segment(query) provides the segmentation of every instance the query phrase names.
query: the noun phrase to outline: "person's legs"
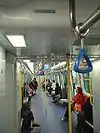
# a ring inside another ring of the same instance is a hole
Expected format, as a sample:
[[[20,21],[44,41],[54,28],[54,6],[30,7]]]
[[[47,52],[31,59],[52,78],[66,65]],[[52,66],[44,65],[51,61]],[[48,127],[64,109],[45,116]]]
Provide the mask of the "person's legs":
[[[68,109],[67,109],[64,115],[65,118],[68,118]]]
[[[62,117],[62,121],[69,119],[68,118],[68,102],[67,105],[66,111],[63,118]]]
[[[52,89],[51,87],[49,90],[49,94],[51,95]]]
[[[53,95],[52,97],[54,101],[56,96],[56,95]]]
[[[63,118],[62,117],[62,121],[65,120],[69,119],[68,118],[68,102],[67,104],[67,108]],[[71,105],[71,113],[73,111],[73,107]]]
[[[56,96],[55,100],[58,104],[61,98],[60,95],[57,95],[57,98]]]
[[[77,123],[76,130],[80,133],[82,133],[82,128],[84,128],[84,123],[83,112],[79,112],[77,116]]]

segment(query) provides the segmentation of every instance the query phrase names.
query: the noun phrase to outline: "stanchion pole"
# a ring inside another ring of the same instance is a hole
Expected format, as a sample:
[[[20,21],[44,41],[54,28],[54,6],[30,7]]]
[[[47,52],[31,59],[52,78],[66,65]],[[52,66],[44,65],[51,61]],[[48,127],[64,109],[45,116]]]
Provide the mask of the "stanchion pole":
[[[19,74],[19,81],[20,93],[20,108],[22,108],[22,71],[20,69]]]
[[[39,88],[41,89],[40,79],[40,75],[39,78]]]
[[[46,71],[45,73],[45,94],[46,92],[46,77],[47,79]]]
[[[46,80],[47,76],[46,70],[44,74],[45,74],[45,96],[44,100],[46,101],[44,101],[45,105],[45,110],[46,116],[47,118],[47,99],[46,92],[47,94],[46,89],[46,84],[47,86],[46,82],[47,84]]]
[[[68,54],[67,61],[67,69],[68,75],[67,73],[68,83],[68,107],[69,121],[69,133],[72,133],[72,119],[71,106],[71,92],[70,79],[70,56]]]
[[[89,82],[90,86],[89,84],[90,88],[90,102],[92,106],[93,102],[92,99],[93,101],[92,97],[93,93],[92,92],[92,77],[90,75],[89,79],[90,78]]]

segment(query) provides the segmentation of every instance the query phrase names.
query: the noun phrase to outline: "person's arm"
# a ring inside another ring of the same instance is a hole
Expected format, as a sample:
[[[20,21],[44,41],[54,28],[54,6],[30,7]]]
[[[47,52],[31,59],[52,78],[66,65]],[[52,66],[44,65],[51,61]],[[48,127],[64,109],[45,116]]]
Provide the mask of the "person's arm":
[[[76,103],[77,99],[77,93],[72,100],[73,103]]]
[[[72,101],[71,105],[74,110],[74,108],[75,104],[77,100],[77,93],[72,100]]]

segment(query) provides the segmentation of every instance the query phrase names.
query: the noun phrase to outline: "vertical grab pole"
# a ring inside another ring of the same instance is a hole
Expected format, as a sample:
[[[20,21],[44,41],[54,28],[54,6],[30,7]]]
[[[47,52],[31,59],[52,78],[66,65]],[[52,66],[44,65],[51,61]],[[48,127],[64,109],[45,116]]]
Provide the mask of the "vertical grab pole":
[[[46,71],[45,73],[45,94],[46,92]]]
[[[39,88],[41,88],[40,77],[39,75]]]
[[[90,75],[90,81],[89,79],[90,83],[89,81],[90,87],[90,100],[91,106],[93,104],[92,97],[92,77]]]
[[[19,74],[19,81],[20,93],[20,108],[22,108],[22,71],[20,69]]]
[[[46,82],[47,74],[45,70],[45,102],[44,100],[45,104],[45,106],[46,110],[45,108],[46,118],[47,116],[47,103],[46,90]]]
[[[70,79],[70,56],[68,56],[67,61],[67,66],[68,76],[67,74],[68,82],[68,106],[69,120],[69,133],[72,133],[72,120],[71,107],[71,95],[70,90],[71,92]]]

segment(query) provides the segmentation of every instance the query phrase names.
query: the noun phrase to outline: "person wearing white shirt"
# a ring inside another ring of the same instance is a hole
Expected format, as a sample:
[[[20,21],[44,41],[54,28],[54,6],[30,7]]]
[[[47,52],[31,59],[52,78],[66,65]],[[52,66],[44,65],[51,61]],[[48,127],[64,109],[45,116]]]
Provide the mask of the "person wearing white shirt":
[[[53,79],[52,87],[51,85],[52,91],[52,95],[55,95],[55,91],[56,85],[55,81]]]
[[[53,80],[52,86],[50,87],[54,90],[52,91],[55,91],[56,85],[55,81]]]

